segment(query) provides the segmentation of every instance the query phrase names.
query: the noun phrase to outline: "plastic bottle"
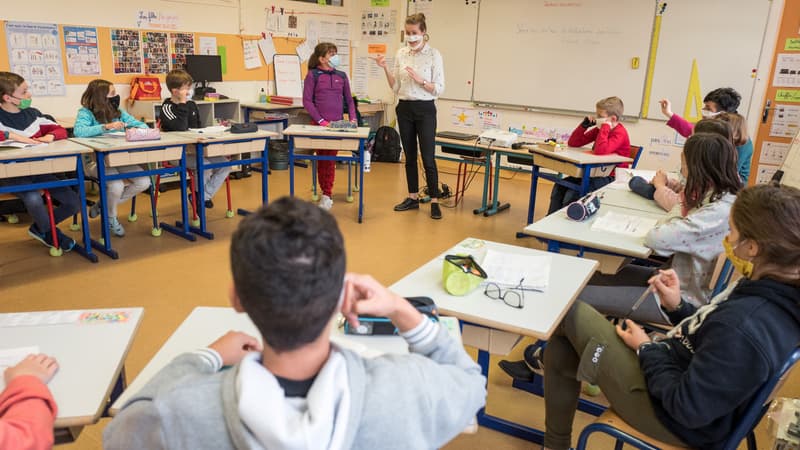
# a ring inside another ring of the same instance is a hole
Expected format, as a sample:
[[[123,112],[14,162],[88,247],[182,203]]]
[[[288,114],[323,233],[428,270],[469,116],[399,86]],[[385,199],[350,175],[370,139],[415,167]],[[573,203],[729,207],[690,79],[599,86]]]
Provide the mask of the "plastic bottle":
[[[370,172],[371,164],[371,152],[366,150],[365,149],[364,160],[364,172]]]
[[[267,103],[267,96],[264,88],[261,88],[259,95],[259,99],[258,102],[261,103]]]

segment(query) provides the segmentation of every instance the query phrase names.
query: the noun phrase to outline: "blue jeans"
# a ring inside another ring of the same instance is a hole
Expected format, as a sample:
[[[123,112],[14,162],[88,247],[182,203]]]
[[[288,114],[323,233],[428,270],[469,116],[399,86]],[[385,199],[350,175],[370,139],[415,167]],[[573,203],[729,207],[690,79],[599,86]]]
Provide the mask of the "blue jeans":
[[[39,190],[15,192],[14,195],[21,199],[27,211],[33,219],[37,229],[42,233],[48,232],[50,228],[49,214],[45,203]],[[49,188],[48,190],[52,198],[59,204],[56,208],[54,204],[54,215],[55,223],[57,224],[77,213],[80,208],[79,198],[78,194],[69,187]],[[53,175],[48,174],[46,175],[41,175],[18,177],[0,180],[0,186],[10,186],[55,181],[59,179]]]

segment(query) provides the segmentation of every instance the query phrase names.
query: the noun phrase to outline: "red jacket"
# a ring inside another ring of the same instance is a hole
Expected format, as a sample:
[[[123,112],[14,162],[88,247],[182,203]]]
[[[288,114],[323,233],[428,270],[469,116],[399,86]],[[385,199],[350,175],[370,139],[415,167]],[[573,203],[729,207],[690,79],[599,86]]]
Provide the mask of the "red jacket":
[[[667,126],[674,129],[683,137],[688,138],[693,132],[693,127],[694,125],[682,117],[674,113],[667,123]]]
[[[54,443],[53,427],[57,411],[57,406],[47,386],[34,376],[19,376],[12,380],[0,396],[0,450],[6,450],[51,449]]]
[[[618,124],[613,129],[606,123],[599,127],[591,127],[586,129],[579,125],[572,133],[568,141],[569,147],[581,147],[589,143],[594,142],[593,153],[599,155],[617,154],[626,157],[630,157],[630,140],[626,129],[622,124]],[[618,167],[628,167],[628,163],[619,163]]]

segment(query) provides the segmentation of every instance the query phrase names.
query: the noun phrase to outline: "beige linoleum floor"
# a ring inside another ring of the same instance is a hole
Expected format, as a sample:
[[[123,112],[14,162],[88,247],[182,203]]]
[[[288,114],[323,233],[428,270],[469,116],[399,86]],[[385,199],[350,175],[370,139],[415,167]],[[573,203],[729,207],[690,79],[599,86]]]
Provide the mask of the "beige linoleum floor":
[[[132,380],[189,312],[196,306],[227,306],[226,292],[230,279],[227,255],[229,238],[240,218],[224,219],[224,195],[218,195],[215,209],[209,211],[209,227],[217,235],[215,240],[198,239],[194,244],[165,232],[160,238],[151,237],[146,196],[140,196],[139,222],[123,222],[128,235],[112,241],[122,257],[115,262],[101,254],[99,264],[91,264],[74,253],[55,259],[39,244],[27,237],[26,230],[31,221],[25,215],[21,224],[0,223],[0,312],[135,306],[145,307],[144,318],[127,359],[128,378]],[[471,214],[480,203],[482,175],[477,176],[468,191],[464,203],[454,208],[443,208],[444,218],[438,222],[428,218],[429,206],[423,205],[419,211],[396,213],[391,208],[404,197],[406,189],[403,165],[382,163],[373,165],[366,177],[365,218],[362,224],[356,223],[357,203],[345,203],[346,169],[338,168],[333,211],[345,236],[349,271],[370,273],[383,283],[390,284],[467,236],[536,248],[544,248],[533,239],[515,239],[515,233],[525,226],[530,176],[503,172],[499,198],[512,203],[511,209],[489,218]],[[543,399],[511,388],[509,379],[495,366],[499,357],[493,357],[489,391],[488,412],[543,429]],[[460,436],[445,448],[451,449],[517,449],[538,447],[524,441],[481,427],[477,434]],[[258,205],[259,181],[256,173],[252,178],[232,182],[235,208]],[[64,449],[100,449],[103,428],[108,418],[86,428],[75,443],[60,447]],[[174,221],[178,215],[178,191],[168,191],[159,202],[163,220]],[[269,180],[271,199],[288,193],[288,171],[274,171]],[[297,168],[297,194],[303,198],[310,198],[310,170]],[[543,215],[549,201],[549,187],[544,183],[538,194],[537,218]],[[441,180],[453,187],[456,181],[454,164],[443,163]],[[797,396],[799,383],[793,378],[783,390],[786,395]],[[579,431],[591,418],[579,413],[574,428]],[[517,360],[527,341],[523,341],[510,356]],[[591,448],[614,448],[608,442],[594,442]],[[98,221],[92,221],[92,232],[97,233]]]

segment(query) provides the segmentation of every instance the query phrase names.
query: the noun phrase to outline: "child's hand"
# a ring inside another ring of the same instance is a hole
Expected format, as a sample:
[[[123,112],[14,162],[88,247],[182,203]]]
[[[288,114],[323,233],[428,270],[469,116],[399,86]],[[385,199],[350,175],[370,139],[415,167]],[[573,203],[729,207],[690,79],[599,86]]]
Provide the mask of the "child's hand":
[[[41,143],[50,143],[54,141],[55,139],[54,135],[50,134],[49,134],[35,138],[33,139]]]
[[[660,169],[659,169],[654,176],[652,180],[653,186],[658,189],[666,186],[668,181],[667,173]]]
[[[207,347],[214,350],[220,355],[225,366],[234,365],[240,362],[247,353],[254,351],[262,351],[262,347],[258,339],[242,332],[236,331],[230,331],[221,337]]]
[[[119,121],[114,121],[116,122],[111,122],[104,125],[105,130],[110,130],[114,129],[117,130],[121,130],[125,128],[125,124],[123,122]]]
[[[358,326],[358,315],[370,315],[389,318],[400,331],[410,330],[419,324],[423,316],[412,305],[403,298],[387,289],[372,277],[368,275],[349,273],[345,279],[345,299],[343,303],[341,312],[351,325]]]
[[[671,102],[667,99],[660,99],[659,102],[661,108],[662,114],[668,118],[668,119],[672,119],[673,113],[671,109]]]
[[[13,132],[9,132],[9,140],[12,140],[18,142],[29,144],[37,144],[40,142],[36,140],[31,138],[29,138],[24,136]]]
[[[681,302],[680,289],[680,282],[676,272],[672,269],[666,270],[659,270],[659,273],[650,278],[648,282],[654,289],[660,299],[661,304],[667,311],[673,311],[677,309]]]
[[[626,328],[623,330],[620,324],[615,326],[617,335],[619,336],[628,347],[634,350],[638,350],[639,346],[643,343],[652,341],[650,338],[640,326],[630,319],[625,319]]]
[[[4,373],[5,381],[7,385],[15,378],[20,376],[31,375],[36,377],[44,383],[48,383],[53,377],[59,367],[55,358],[42,354],[29,355],[16,365],[6,369]]]
[[[384,55],[380,54],[379,53],[376,57],[372,58],[376,63],[378,66],[385,69],[387,66],[386,60]]]

